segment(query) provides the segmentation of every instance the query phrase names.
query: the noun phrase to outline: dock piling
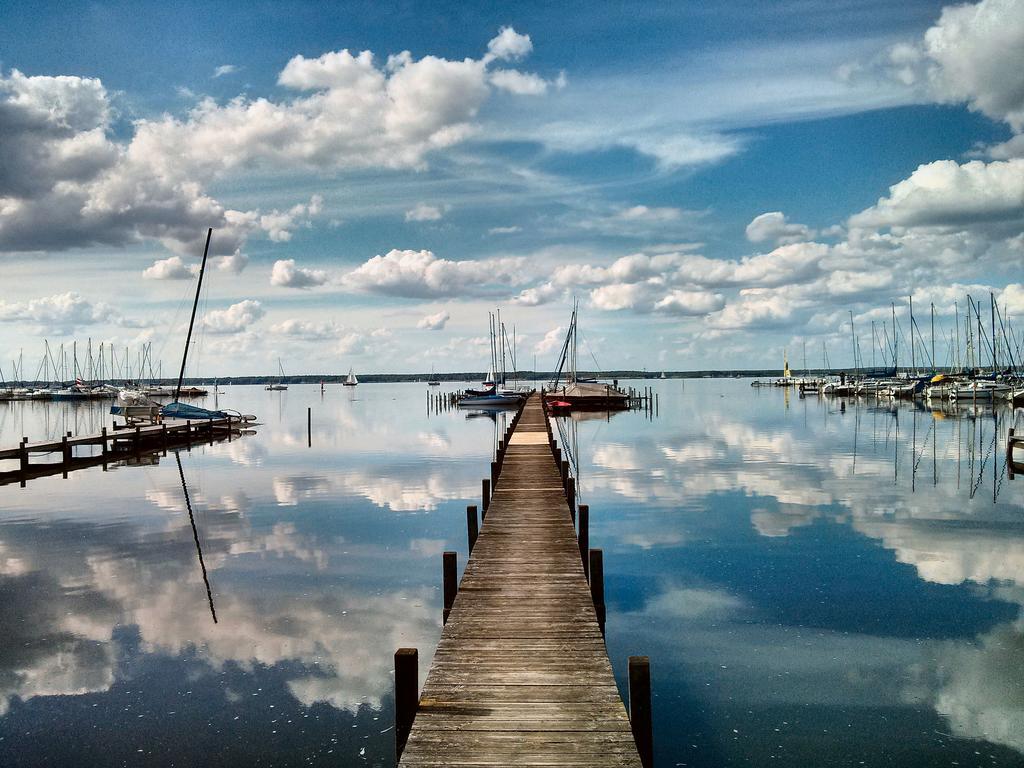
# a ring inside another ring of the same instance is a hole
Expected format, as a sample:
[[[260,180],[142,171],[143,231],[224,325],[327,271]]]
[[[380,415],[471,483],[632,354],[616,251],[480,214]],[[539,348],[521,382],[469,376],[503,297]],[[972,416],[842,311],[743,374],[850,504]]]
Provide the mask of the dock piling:
[[[418,702],[418,650],[414,648],[399,648],[395,654],[395,721],[396,743],[396,759],[400,760],[415,718]]]
[[[585,576],[589,581],[589,505],[585,504],[580,504],[578,508],[578,526],[577,535],[579,550]]]
[[[605,634],[605,622],[606,614],[604,596],[603,567],[603,551],[599,549],[589,549],[589,555],[591,596],[593,600],[594,606],[602,636]]]
[[[312,447],[311,424],[311,407],[307,407],[307,443],[308,447]]]
[[[476,505],[467,505],[467,520],[468,542],[469,552],[471,553],[476,542],[479,534],[477,511]]]
[[[643,768],[653,768],[653,749],[650,668],[650,661],[648,656],[630,656],[628,662],[628,697],[630,725]]]
[[[485,517],[489,505],[491,493],[490,494],[491,485],[490,481],[487,477],[482,480],[482,497],[481,516]]]
[[[576,487],[575,478],[569,476],[566,481],[566,496],[568,505],[570,510],[570,514],[575,521],[576,514]]]
[[[457,553],[453,551],[445,551],[442,556],[443,584],[443,624],[446,624],[452,608],[457,592]]]

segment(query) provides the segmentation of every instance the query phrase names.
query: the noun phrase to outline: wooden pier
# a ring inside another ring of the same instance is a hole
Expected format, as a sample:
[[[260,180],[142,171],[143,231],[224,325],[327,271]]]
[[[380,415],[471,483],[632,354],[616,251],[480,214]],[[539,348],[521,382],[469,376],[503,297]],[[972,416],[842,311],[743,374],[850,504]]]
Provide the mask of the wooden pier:
[[[25,437],[18,446],[0,450],[0,461],[18,461],[18,468],[0,472],[0,485],[59,474],[66,476],[68,472],[92,466],[102,465],[167,449],[223,439],[230,439],[245,425],[238,417],[229,417],[186,421],[145,426],[126,427],[112,430],[105,428],[97,434],[75,436],[69,432],[59,439],[31,442]],[[32,456],[54,456],[54,461],[32,462]],[[75,451],[81,448],[89,448],[87,455]]]
[[[618,691],[603,639],[603,580],[599,550],[588,550],[583,506],[579,538],[575,526],[575,488],[559,449],[555,446],[539,395],[534,393],[515,418],[483,483],[483,523],[477,534],[476,507],[468,508],[471,555],[456,594],[454,553],[445,553],[445,625],[421,695],[416,692],[416,650],[400,649],[396,656],[396,738],[401,767],[515,765],[650,766],[650,699],[646,657],[630,658],[633,717],[632,724]],[[595,562],[589,586],[584,563]]]

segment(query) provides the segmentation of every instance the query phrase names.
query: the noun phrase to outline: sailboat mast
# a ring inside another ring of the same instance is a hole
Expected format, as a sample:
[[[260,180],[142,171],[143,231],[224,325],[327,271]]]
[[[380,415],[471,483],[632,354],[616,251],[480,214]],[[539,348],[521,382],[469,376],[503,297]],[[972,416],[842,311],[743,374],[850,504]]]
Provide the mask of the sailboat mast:
[[[893,341],[893,358],[894,370],[898,375],[898,333],[896,324],[895,307],[894,301],[891,305],[892,311]]]
[[[179,398],[185,372],[188,353],[192,333],[206,264],[208,255],[209,247],[213,231],[211,226],[208,231],[195,295],[190,320],[180,371],[174,395],[174,399],[176,402]]]
[[[848,313],[850,314],[851,326],[852,349],[853,353],[853,363],[855,370],[857,367],[857,347],[856,338],[853,315],[852,310]]]
[[[910,325],[911,347],[911,368],[916,371],[915,348],[915,338],[914,334],[915,328],[915,323],[913,313],[912,296],[909,296]]]
[[[994,293],[990,292],[991,326],[992,353],[993,369],[993,373],[998,372],[997,353],[997,341],[995,329],[995,306]]]

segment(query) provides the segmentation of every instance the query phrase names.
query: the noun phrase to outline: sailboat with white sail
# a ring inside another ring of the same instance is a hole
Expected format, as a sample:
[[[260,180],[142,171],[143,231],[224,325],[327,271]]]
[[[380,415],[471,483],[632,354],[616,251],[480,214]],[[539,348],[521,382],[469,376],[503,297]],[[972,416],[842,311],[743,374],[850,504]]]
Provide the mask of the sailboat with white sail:
[[[578,343],[578,301],[574,301],[574,305],[569,325],[556,367],[556,374],[545,397],[545,403],[551,408],[584,410],[589,409],[601,410],[624,409],[628,407],[628,395],[618,387],[592,379],[579,377],[577,371]]]
[[[350,387],[354,387],[358,385],[358,380],[354,372],[354,370],[351,366],[349,372],[346,378],[343,382],[343,386]]]

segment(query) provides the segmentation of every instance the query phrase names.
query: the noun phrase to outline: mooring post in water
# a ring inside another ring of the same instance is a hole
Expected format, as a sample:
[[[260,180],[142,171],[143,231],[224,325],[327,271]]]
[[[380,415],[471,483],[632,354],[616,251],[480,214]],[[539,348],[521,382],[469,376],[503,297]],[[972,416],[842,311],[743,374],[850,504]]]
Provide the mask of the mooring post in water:
[[[575,478],[572,477],[568,477],[566,483],[566,496],[571,516],[575,521],[576,511],[576,504],[575,506],[576,495]]]
[[[630,656],[628,662],[628,697],[630,725],[643,768],[653,768],[653,733],[651,698],[650,667],[649,656]]]
[[[604,637],[605,631],[605,618],[606,614],[604,596],[603,567],[603,553],[601,549],[589,549],[590,580],[591,594],[600,630]]]
[[[492,488],[496,486],[499,470],[499,465],[497,461],[492,461],[490,464],[490,479]]]
[[[452,608],[457,592],[457,553],[453,551],[444,551],[443,556],[443,624],[446,624]]]
[[[467,524],[469,552],[471,553],[478,537],[479,531],[476,505],[467,505]]]
[[[311,407],[307,407],[307,442],[309,448],[312,444],[311,429]]]
[[[29,467],[29,455],[27,447],[28,441],[28,437],[23,437],[21,443],[19,452],[20,462],[20,471],[24,473],[28,471]]]
[[[585,504],[580,504],[578,510],[578,527],[577,534],[579,550],[585,577],[589,579],[589,505]]]
[[[106,458],[108,454],[107,443],[108,443],[107,428],[102,426],[101,433],[101,456],[103,459],[102,465],[103,471],[107,471],[107,463]]]
[[[395,721],[396,743],[396,760],[400,760],[412,727],[418,705],[418,650],[414,648],[399,648],[395,654]]]
[[[482,480],[482,510],[481,515],[485,517],[490,501],[490,490],[491,486],[490,481],[487,477]]]

